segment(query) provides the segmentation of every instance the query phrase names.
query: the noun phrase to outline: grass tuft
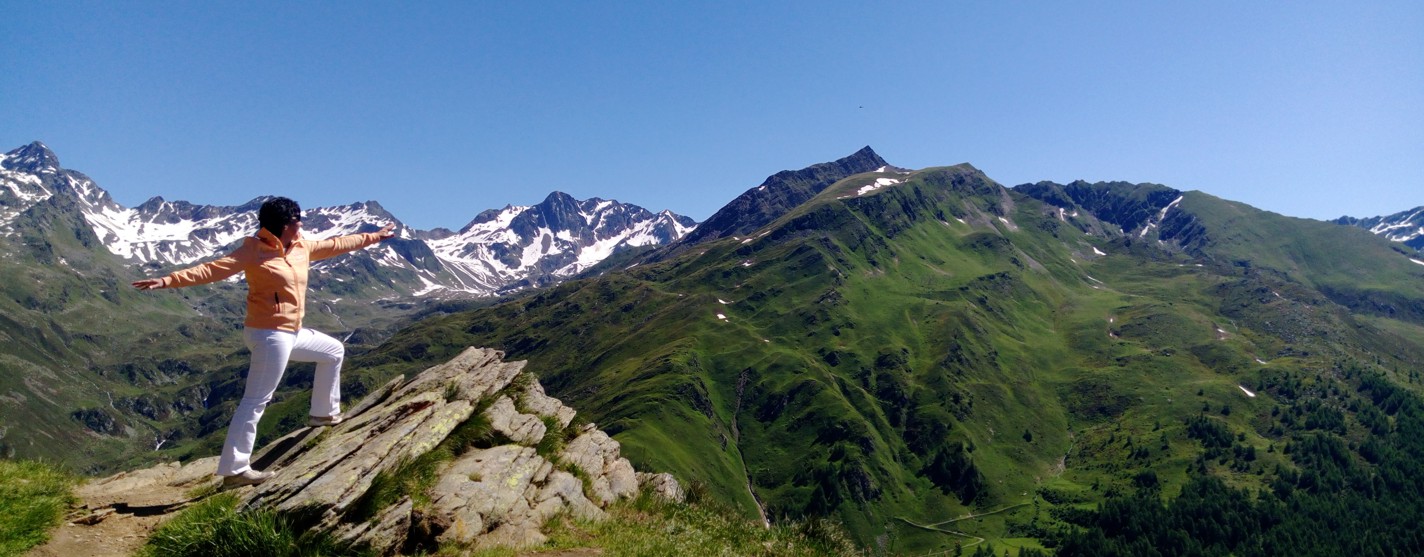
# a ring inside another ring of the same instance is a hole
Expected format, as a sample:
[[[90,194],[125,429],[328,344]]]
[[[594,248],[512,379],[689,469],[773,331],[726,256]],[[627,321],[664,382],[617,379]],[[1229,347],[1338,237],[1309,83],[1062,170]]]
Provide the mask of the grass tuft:
[[[60,523],[63,513],[73,500],[71,490],[76,481],[74,477],[50,464],[40,461],[22,461],[0,460],[0,555],[16,555],[47,540],[49,530]]]
[[[541,419],[546,428],[546,432],[535,448],[538,455],[551,462],[558,463],[559,455],[566,446],[568,439],[564,432],[559,427],[559,422],[557,418],[545,416]]]
[[[233,557],[257,555],[280,557],[310,557],[344,555],[364,555],[359,550],[342,546],[322,532],[302,532],[276,512],[262,510],[243,512],[236,511],[238,500],[234,494],[224,493],[212,497],[182,512],[157,530],[138,554],[142,557]]]
[[[599,522],[576,521],[566,517],[549,523],[550,546],[557,548],[601,548],[611,555],[760,555],[765,556],[858,555],[863,553],[840,524],[826,519],[789,522],[766,528],[757,522],[744,519],[731,507],[710,501],[700,504],[674,503],[646,493],[632,500],[616,503],[608,509],[609,519]]]

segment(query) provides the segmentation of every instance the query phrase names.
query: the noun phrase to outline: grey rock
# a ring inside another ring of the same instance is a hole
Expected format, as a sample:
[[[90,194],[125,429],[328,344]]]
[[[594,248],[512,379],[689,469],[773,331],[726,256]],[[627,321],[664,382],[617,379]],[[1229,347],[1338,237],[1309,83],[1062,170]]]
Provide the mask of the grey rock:
[[[522,445],[531,446],[541,442],[546,432],[546,426],[538,416],[520,413],[513,402],[507,396],[501,396],[486,410],[485,415],[489,420],[493,430]]]
[[[562,461],[576,466],[590,476],[595,497],[604,505],[621,498],[629,498],[637,494],[637,481],[630,463],[619,455],[620,444],[590,424],[584,428],[583,432],[568,444],[560,455]]]
[[[575,410],[564,405],[558,400],[547,395],[539,382],[535,381],[529,383],[525,390],[521,394],[520,402],[522,407],[543,417],[553,417],[558,420],[561,429],[569,427],[576,414]]]
[[[458,459],[447,468],[435,485],[431,506],[432,512],[452,517],[451,526],[440,537],[440,541],[474,542],[475,538],[490,531],[491,527],[506,523],[523,523],[530,516],[532,508],[525,493],[538,489],[534,485],[546,479],[553,467],[530,448],[512,445],[506,445],[489,449],[472,451]]]
[[[272,479],[256,488],[244,501],[245,506],[269,505],[280,511],[306,510],[324,515],[323,526],[333,527],[347,507],[366,492],[376,475],[434,448],[473,413],[475,401],[508,385],[523,366],[523,362],[503,363],[499,351],[469,348],[449,362],[428,369],[402,385],[391,384],[391,392],[384,399],[330,429],[314,446],[304,450]]]
[[[568,509],[574,517],[587,520],[603,519],[607,515],[595,504],[584,495],[582,481],[569,472],[559,470],[552,473],[537,498],[537,509],[547,517],[557,513],[562,507]],[[555,508],[548,507],[550,503],[557,504]]]
[[[615,454],[613,460],[605,464],[604,475],[608,480],[611,491],[619,498],[630,498],[637,496],[639,485],[636,476],[636,472],[631,463],[625,458]]]
[[[412,524],[413,501],[409,497],[405,497],[398,503],[382,512],[371,521],[359,523],[341,523],[333,533],[333,537],[341,542],[355,546],[368,548],[380,555],[395,555],[405,542]]]
[[[686,501],[686,494],[679,482],[669,473],[655,473],[637,472],[636,476],[640,488],[667,500],[681,503]]]

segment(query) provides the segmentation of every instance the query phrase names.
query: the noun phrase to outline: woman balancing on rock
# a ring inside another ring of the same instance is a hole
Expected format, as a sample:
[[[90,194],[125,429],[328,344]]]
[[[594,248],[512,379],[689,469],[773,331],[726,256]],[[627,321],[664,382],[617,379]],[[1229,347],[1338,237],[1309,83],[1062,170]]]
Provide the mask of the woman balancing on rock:
[[[309,263],[367,247],[394,236],[392,223],[376,232],[344,236],[323,240],[301,239],[301,209],[295,201],[280,196],[263,203],[258,212],[259,230],[254,237],[245,238],[242,246],[222,258],[156,278],[140,280],[131,284],[141,290],[182,287],[217,282],[243,271],[248,287],[244,340],[252,355],[244,393],[231,421],[217,471],[225,487],[258,484],[272,475],[251,469],[250,462],[258,424],[266,405],[270,402],[289,360],[316,363],[309,422],[313,427],[334,425],[341,422],[339,376],[344,356],[344,345],[330,336],[302,326]]]

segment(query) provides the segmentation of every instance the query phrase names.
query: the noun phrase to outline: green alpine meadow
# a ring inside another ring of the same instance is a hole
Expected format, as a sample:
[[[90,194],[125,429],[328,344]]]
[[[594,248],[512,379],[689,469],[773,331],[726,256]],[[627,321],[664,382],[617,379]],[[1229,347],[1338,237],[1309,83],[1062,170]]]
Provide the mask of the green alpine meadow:
[[[836,518],[869,553],[908,554],[991,547],[1010,552],[1055,551],[1060,555],[1363,555],[1424,550],[1413,525],[1424,515],[1419,362],[1424,361],[1424,269],[1403,249],[1362,230],[1273,214],[1207,195],[1148,184],[1037,183],[1005,189],[968,164],[906,172],[859,173],[837,182],[758,229],[624,262],[619,269],[484,308],[423,320],[356,360],[355,369],[388,375],[441,360],[467,345],[495,347],[530,363],[548,389],[615,436],[633,461],[698,484],[758,523],[819,516]],[[1350,536],[1322,525],[1351,523]]]

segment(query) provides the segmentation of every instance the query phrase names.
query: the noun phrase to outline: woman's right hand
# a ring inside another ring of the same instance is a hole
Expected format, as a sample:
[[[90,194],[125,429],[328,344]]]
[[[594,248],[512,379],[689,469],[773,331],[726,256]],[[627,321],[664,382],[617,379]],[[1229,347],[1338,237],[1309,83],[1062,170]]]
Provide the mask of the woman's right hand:
[[[131,285],[140,290],[149,290],[162,288],[163,284],[163,279],[159,278],[152,278],[148,279],[144,279],[132,282]]]

